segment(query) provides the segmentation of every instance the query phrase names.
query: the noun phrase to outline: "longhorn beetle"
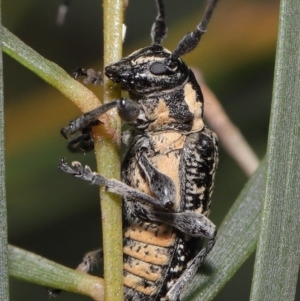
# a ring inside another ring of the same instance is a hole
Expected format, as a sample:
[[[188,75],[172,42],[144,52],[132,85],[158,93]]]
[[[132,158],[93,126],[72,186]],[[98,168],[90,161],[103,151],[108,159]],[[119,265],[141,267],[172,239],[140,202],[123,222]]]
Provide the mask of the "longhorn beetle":
[[[105,68],[105,75],[115,83],[120,83],[123,90],[128,91],[130,99],[121,98],[101,106],[70,122],[68,126],[63,128],[61,132],[66,139],[81,130],[82,135],[69,142],[70,149],[91,150],[90,129],[97,121],[100,115],[111,109],[116,107],[121,118],[134,128],[123,135],[123,140],[128,149],[122,164],[122,182],[112,179],[107,179],[76,162],[69,166],[63,158],[58,168],[65,172],[94,184],[104,186],[106,190],[123,196],[124,262],[124,295],[126,301],[136,301],[179,300],[182,290],[194,275],[206,256],[215,245],[216,227],[208,218],[218,158],[217,136],[205,126],[203,119],[203,98],[202,93],[193,73],[180,58],[194,49],[198,44],[206,29],[217,0],[211,0],[207,6],[203,19],[196,29],[184,36],[172,53],[160,45],[167,34],[163,1],[157,0],[158,13],[151,30],[152,44],[135,52],[115,63]],[[199,252],[198,243],[201,238],[208,238],[207,244]],[[89,268],[93,261],[93,257],[86,264]]]

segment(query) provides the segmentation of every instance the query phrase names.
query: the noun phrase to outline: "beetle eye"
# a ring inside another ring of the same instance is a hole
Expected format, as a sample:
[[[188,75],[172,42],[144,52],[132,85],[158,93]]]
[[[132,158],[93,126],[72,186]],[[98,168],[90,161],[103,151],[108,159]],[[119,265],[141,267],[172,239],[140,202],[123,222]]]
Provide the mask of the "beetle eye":
[[[150,67],[150,72],[155,75],[165,74],[166,73],[168,69],[166,65],[164,63],[158,62],[154,62]]]

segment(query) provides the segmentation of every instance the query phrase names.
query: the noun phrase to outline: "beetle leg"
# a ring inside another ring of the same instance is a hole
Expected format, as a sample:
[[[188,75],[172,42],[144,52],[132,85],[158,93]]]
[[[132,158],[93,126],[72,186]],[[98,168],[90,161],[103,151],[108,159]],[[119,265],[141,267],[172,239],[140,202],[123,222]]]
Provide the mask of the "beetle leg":
[[[103,76],[101,72],[100,71],[96,71],[93,69],[89,69],[86,71],[85,69],[81,68],[77,68],[74,72],[73,74],[75,79],[79,79],[80,77],[84,77],[83,82],[85,84],[103,85]]]
[[[202,263],[215,244],[216,240],[215,236],[214,235],[208,242],[205,248],[204,248],[197,254],[195,258],[190,261],[186,269],[180,277],[168,292],[166,296],[168,300],[172,301],[176,301],[179,300],[180,295],[182,291],[188,282],[192,281],[191,280],[194,276]]]
[[[69,166],[63,158],[59,164],[58,168],[66,173],[70,174],[77,178],[80,178],[91,183],[96,185],[105,186],[106,190],[124,197],[142,202],[156,207],[162,209],[163,207],[161,201],[146,194],[129,186],[122,182],[112,179],[107,179],[93,171],[87,166],[83,167],[80,163],[76,161],[72,162],[72,167]]]
[[[138,116],[140,111],[138,105],[130,99],[120,98],[120,99],[110,102],[98,107],[95,109],[84,114],[73,120],[69,122],[69,125],[61,129],[61,133],[66,139],[74,134],[79,131],[83,129],[91,127],[95,125],[95,122],[99,122],[98,118],[109,110],[113,108],[118,108],[118,113],[123,120],[127,122],[133,122]]]
[[[139,166],[141,167],[145,174],[151,191],[156,197],[160,202],[164,208],[169,208],[173,206],[175,198],[176,190],[175,186],[172,180],[167,176],[162,173],[156,168],[152,165],[146,155],[143,153],[142,155],[136,156],[138,160]]]
[[[91,251],[85,254],[82,261],[78,266],[76,269],[77,270],[86,273],[88,273],[93,270],[93,268],[99,264],[103,259],[103,251],[102,249],[98,249],[94,251]]]
[[[103,258],[103,250],[101,249],[97,249],[97,250],[86,253],[83,258],[81,263],[77,266],[76,270],[84,273],[88,273],[93,270],[93,268],[99,264],[99,262],[101,262]],[[62,291],[63,290],[57,289],[48,288],[47,290],[48,296],[51,299],[56,298]]]
[[[216,226],[205,216],[203,214],[191,211],[177,212],[157,211],[150,208],[141,204],[136,207],[136,215],[143,219],[152,221],[157,222],[162,222],[168,224],[184,233],[194,237],[202,237],[210,239],[216,236]]]
[[[94,141],[91,133],[92,127],[86,127],[81,130],[81,134],[74,138],[69,141],[67,147],[70,152],[74,153],[81,152],[85,153],[90,151],[94,149]],[[97,121],[92,124],[94,125],[101,124],[99,123],[101,122],[97,120]]]

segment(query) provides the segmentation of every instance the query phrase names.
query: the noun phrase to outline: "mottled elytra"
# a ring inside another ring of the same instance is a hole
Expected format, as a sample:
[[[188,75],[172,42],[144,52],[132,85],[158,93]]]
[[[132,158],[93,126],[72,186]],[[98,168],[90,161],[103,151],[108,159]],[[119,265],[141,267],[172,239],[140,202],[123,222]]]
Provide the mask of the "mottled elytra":
[[[191,281],[202,262],[215,244],[216,234],[216,226],[208,219],[218,159],[217,136],[205,126],[203,119],[203,98],[201,90],[192,72],[180,58],[194,49],[198,44],[205,31],[217,1],[213,0],[209,1],[202,20],[195,30],[185,35],[172,52],[162,47],[162,42],[166,36],[165,12],[162,0],[156,0],[158,13],[151,30],[152,44],[135,52],[115,63],[105,68],[105,75],[129,94],[129,99],[121,98],[97,108],[70,122],[61,132],[67,138],[78,132],[77,137],[69,142],[69,150],[85,152],[94,148],[90,131],[97,121],[100,115],[113,108],[117,108],[121,118],[131,126],[131,130],[123,133],[123,142],[128,148],[122,164],[122,181],[107,179],[76,162],[69,166],[65,160],[61,160],[59,168],[63,171],[92,184],[104,186],[107,190],[123,196],[124,280],[124,300],[129,301],[161,301],[165,300],[178,301],[187,283]],[[89,270],[100,256],[96,251],[83,260],[84,270]],[[98,80],[99,73],[90,72],[90,82]],[[208,240],[202,249],[198,241],[204,238]],[[85,76],[85,70],[79,69],[76,76]]]

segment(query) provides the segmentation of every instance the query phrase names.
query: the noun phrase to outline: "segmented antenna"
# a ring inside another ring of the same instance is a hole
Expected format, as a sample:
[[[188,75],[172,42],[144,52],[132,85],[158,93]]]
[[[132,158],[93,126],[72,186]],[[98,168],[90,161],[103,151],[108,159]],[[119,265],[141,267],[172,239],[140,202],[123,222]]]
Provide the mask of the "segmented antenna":
[[[198,25],[195,31],[193,31],[185,35],[179,43],[173,52],[170,56],[169,60],[171,61],[177,59],[183,55],[190,52],[191,51],[197,46],[202,36],[206,31],[207,27],[207,25],[212,15],[214,9],[218,0],[210,0],[210,2],[207,6],[205,13],[202,20]]]
[[[166,22],[165,10],[164,9],[163,0],[156,0],[157,7],[158,13],[155,21],[151,29],[151,33],[152,43],[155,44],[161,44],[167,33]]]

